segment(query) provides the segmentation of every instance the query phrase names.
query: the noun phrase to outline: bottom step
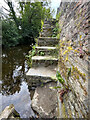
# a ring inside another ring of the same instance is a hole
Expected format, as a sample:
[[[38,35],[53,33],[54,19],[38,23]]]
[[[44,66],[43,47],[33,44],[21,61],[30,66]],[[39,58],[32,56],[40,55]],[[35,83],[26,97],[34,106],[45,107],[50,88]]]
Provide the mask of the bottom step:
[[[36,67],[29,69],[29,70],[26,74],[27,81],[29,84],[29,86],[31,86],[35,87],[41,84],[46,83],[53,81],[57,80],[56,79],[56,75],[57,67],[55,66],[50,66],[46,67],[38,67],[34,68]]]

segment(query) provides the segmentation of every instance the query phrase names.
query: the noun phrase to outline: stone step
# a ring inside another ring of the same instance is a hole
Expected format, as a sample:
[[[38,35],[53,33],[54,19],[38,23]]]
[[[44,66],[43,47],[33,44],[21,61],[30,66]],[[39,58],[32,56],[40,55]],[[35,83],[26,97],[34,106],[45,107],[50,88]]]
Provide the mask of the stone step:
[[[46,30],[40,33],[41,38],[42,37],[52,37],[53,32],[49,31],[46,31]]]
[[[51,21],[44,21],[44,24],[51,24]]]
[[[43,27],[43,31],[41,32],[41,36],[44,37],[51,37],[53,33],[53,29],[50,25],[49,27]]]
[[[45,27],[43,25],[43,32],[45,30],[49,30],[47,29],[51,30],[55,27],[51,26]]]
[[[44,24],[43,27],[50,27],[52,25],[48,24]]]
[[[59,41],[59,39],[55,37],[39,37],[38,40],[40,41],[41,40],[50,41],[54,40],[52,41]]]
[[[38,46],[44,46],[42,45],[47,46],[54,46],[58,44],[59,40],[60,39],[58,39],[55,37],[56,38],[52,37],[39,37],[38,40]]]
[[[41,55],[41,56],[44,55],[48,55],[57,56],[57,49],[58,48],[54,47],[43,46],[39,47],[40,46],[36,47],[36,54]]]
[[[56,76],[57,66],[50,66],[46,67],[40,66],[41,67],[36,67],[30,68],[28,72],[26,74],[27,81],[29,85],[29,88],[31,86],[32,87],[36,87],[42,85],[40,84],[44,84],[52,81],[56,81]]]
[[[41,47],[37,46],[36,49],[42,50],[42,49],[47,51],[48,50],[56,50],[56,47],[54,47],[42,46]]]
[[[32,58],[32,67],[43,66],[56,65],[58,64],[58,59],[56,57],[48,56],[35,56],[33,57]]]

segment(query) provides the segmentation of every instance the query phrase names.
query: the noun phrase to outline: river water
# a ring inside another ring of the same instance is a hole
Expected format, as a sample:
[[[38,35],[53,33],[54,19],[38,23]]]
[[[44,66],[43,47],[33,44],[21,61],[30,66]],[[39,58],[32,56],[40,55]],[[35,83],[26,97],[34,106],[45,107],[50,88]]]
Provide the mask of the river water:
[[[27,63],[25,59],[25,55],[28,54],[29,49],[30,51],[30,46],[17,46],[19,47],[15,47],[4,49],[2,51],[2,78],[1,82],[2,84],[2,89],[0,91],[0,102],[1,100],[0,104],[1,108],[0,106],[0,112],[7,106],[11,104],[14,104],[16,110],[20,115],[21,118],[26,118],[35,117],[35,115],[31,107],[31,100],[34,93],[34,90],[29,89],[29,86],[25,77],[25,73],[28,71],[28,67]]]

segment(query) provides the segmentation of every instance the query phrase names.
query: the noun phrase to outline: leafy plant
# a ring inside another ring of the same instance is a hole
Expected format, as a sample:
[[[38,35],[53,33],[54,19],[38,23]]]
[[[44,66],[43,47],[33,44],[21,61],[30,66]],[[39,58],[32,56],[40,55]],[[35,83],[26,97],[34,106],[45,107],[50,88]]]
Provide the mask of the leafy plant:
[[[57,35],[58,28],[57,30],[56,26],[53,30],[53,34],[52,37],[56,37]]]
[[[38,50],[37,55],[44,56],[46,54],[42,51],[39,51]]]
[[[70,90],[68,85],[65,84],[65,80],[61,77],[61,75],[59,71],[57,71],[56,75],[57,79],[64,87],[64,89],[62,90],[60,90],[59,94],[60,92],[60,98],[61,102],[63,102],[63,98],[64,94],[68,92]],[[71,68],[69,68],[67,74],[69,80],[69,77],[71,73]]]
[[[40,55],[43,56],[46,54],[44,52],[40,52]]]
[[[61,76],[60,72],[58,70],[56,73],[57,80],[62,84],[66,83],[65,82],[65,81]]]
[[[31,47],[33,48],[30,52],[29,50],[29,55],[26,55],[27,62],[29,67],[33,66],[32,65],[32,60],[31,59],[36,53],[36,49],[35,48],[36,46]]]
[[[63,97],[70,89],[68,88],[70,87],[65,84],[65,80],[61,77],[61,75],[59,71],[57,71],[56,74],[57,80],[62,84],[64,88],[63,89],[59,91],[60,95],[61,104],[63,101]],[[69,68],[67,73],[68,79],[71,73],[71,68]],[[60,86],[56,86],[54,87],[50,87],[50,89],[55,89],[62,88]]]
[[[3,20],[2,23],[2,40],[3,38],[2,44],[3,46],[8,47],[15,46],[19,44],[19,39],[20,41],[21,37],[18,33],[17,26],[16,28],[15,22],[7,19],[8,20]]]

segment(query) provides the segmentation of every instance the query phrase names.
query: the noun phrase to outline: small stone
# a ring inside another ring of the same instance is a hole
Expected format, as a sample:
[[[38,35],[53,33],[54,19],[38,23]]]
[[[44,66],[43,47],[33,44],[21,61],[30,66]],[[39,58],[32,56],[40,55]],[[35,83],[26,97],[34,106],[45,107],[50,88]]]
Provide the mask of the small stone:
[[[16,117],[20,117],[16,110],[15,109],[13,104],[11,104],[11,105],[6,107],[2,112],[0,115],[0,120],[2,120],[4,118],[9,118]]]

